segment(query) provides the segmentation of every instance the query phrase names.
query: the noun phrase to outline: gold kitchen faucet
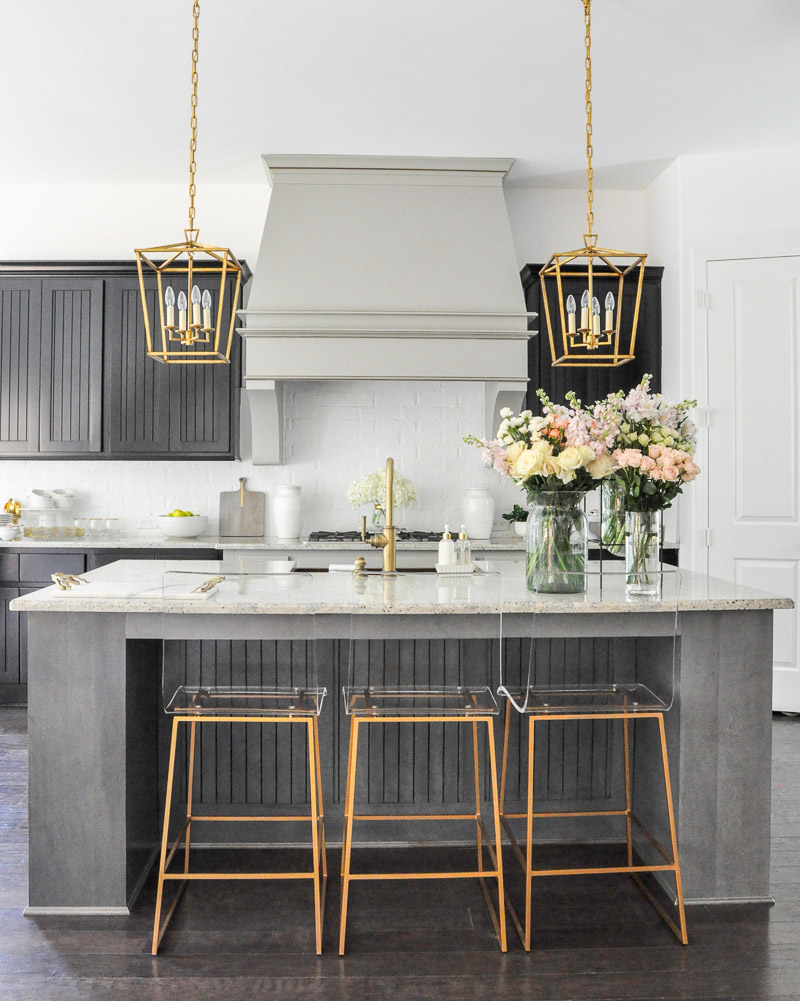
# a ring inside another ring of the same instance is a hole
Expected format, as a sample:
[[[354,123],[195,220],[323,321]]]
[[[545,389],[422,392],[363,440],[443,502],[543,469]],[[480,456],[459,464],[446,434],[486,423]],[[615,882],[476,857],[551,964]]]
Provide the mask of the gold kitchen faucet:
[[[393,523],[393,493],[394,461],[392,457],[386,459],[386,524],[381,534],[367,536],[366,529],[366,516],[362,516],[361,533],[362,541],[373,547],[382,549],[383,573],[396,573],[396,528]]]

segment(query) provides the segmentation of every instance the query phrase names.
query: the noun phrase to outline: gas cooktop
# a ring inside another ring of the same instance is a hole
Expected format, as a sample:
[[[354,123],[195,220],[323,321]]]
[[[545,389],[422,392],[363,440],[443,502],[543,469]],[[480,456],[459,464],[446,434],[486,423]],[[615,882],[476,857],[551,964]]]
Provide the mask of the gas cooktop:
[[[359,531],[317,531],[309,533],[309,542],[356,542],[361,543],[361,536]],[[419,542],[438,541],[441,537],[441,533],[429,531],[419,531],[397,530],[397,541],[414,541]]]

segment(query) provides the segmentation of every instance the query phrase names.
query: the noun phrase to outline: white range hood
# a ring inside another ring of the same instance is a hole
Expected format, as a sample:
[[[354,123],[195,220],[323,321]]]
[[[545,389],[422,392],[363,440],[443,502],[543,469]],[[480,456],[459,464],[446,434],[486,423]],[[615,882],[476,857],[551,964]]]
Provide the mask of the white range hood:
[[[514,160],[477,158],[298,156],[263,156],[272,190],[261,246],[239,332],[245,341],[244,380],[252,412],[254,464],[280,463],[282,448],[282,387],[286,380],[466,380],[484,382],[486,431],[493,433],[501,406],[518,407],[527,386],[528,317],[514,251],[502,184]]]

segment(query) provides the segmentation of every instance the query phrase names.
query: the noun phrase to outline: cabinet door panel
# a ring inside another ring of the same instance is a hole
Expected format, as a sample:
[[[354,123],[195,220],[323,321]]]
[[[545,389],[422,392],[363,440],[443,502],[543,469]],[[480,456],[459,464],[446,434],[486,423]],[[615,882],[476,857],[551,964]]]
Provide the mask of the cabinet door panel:
[[[69,278],[44,281],[42,287],[41,399],[40,406],[40,452],[92,453],[101,451],[102,414],[101,410],[103,329],[103,281],[99,279]]]
[[[11,600],[19,596],[20,591],[16,588],[0,588],[0,685],[19,684],[20,680],[20,613],[11,612],[8,607]]]
[[[169,395],[170,390],[168,366],[156,362],[146,356],[146,340],[138,277],[122,276],[106,280],[104,384],[105,388],[105,408],[104,450],[111,455],[122,454],[167,454],[170,447],[169,422],[170,418]],[[157,294],[154,280],[146,283],[146,295],[151,331],[157,329]]]
[[[40,362],[41,280],[4,278],[0,282],[0,454],[36,453],[39,447],[39,368]]]

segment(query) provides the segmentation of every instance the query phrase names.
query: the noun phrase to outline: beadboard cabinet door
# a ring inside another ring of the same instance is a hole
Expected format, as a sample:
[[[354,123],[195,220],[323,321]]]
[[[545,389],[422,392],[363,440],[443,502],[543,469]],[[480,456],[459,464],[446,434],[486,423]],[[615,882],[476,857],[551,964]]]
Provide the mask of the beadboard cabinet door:
[[[174,364],[165,365],[147,357],[146,337],[137,275],[120,275],[106,279],[104,395],[105,405],[104,451],[109,457],[160,458],[235,457],[238,439],[238,385],[240,381],[240,337],[235,333],[230,365]],[[161,330],[155,278],[144,281],[151,333]],[[206,286],[198,279],[201,290]]]
[[[104,396],[104,450],[110,457],[167,455],[170,450],[170,367],[156,362],[146,356],[146,340],[138,277],[131,275],[106,279],[105,329]],[[151,281],[145,288],[152,331],[158,311],[155,283]]]
[[[8,455],[22,455],[39,451],[39,404],[41,303],[42,281],[25,278],[0,278],[0,453]]]
[[[102,280],[67,276],[42,281],[40,415],[39,451],[45,453],[63,453],[76,454],[100,452],[102,447],[103,300],[104,284]]]

